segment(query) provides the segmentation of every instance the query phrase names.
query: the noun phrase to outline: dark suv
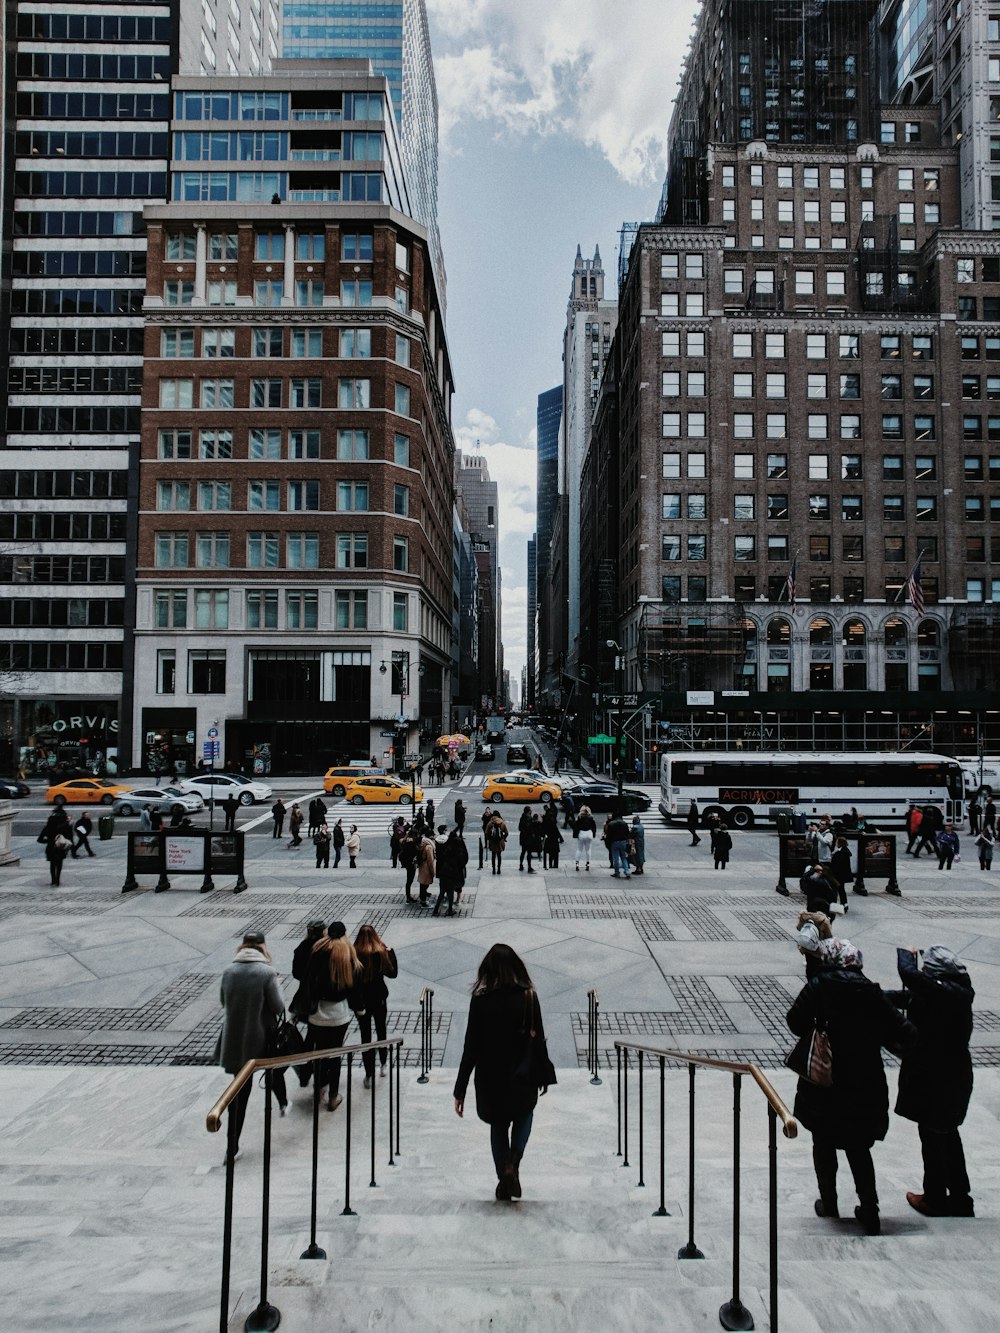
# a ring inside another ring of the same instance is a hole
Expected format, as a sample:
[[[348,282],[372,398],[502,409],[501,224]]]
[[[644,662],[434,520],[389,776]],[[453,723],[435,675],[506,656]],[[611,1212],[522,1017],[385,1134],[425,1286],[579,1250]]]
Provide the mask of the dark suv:
[[[529,761],[529,756],[527,748],[524,745],[515,743],[507,746],[506,758],[508,766],[516,764],[527,765]]]

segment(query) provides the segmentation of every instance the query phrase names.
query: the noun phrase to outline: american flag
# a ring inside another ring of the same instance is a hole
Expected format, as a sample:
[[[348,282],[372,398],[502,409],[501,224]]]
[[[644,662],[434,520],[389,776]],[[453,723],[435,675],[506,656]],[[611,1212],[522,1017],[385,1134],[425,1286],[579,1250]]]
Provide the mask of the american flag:
[[[921,558],[918,558],[912,569],[907,582],[907,594],[909,602],[919,616],[923,616],[925,608],[924,597],[921,582]]]
[[[795,603],[795,593],[797,562],[797,556],[794,557],[786,580],[785,589],[787,596],[787,600],[791,603]]]

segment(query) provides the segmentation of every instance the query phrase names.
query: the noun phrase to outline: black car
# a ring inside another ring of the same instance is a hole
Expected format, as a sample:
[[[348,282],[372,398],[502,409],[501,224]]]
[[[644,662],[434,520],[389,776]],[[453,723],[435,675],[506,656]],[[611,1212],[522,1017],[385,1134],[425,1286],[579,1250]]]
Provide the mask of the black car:
[[[20,799],[30,795],[30,790],[26,783],[16,778],[0,777],[0,799]]]
[[[582,806],[587,805],[593,813],[611,813],[617,804],[618,794],[617,783],[593,782],[578,783],[571,788],[567,788],[564,794],[572,800],[574,813],[579,811]],[[647,811],[652,803],[651,798],[641,790],[625,787],[622,794],[624,807],[623,813],[630,814]]]
[[[527,766],[529,760],[528,749],[523,744],[507,744],[506,761],[508,767],[519,764]]]

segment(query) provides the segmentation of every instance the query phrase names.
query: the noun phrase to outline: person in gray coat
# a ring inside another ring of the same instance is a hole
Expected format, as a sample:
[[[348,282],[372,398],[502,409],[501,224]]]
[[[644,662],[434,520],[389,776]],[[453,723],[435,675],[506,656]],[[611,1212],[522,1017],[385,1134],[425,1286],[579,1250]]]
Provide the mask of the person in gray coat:
[[[262,932],[252,932],[245,935],[233,961],[223,972],[220,987],[220,999],[224,1014],[219,1046],[219,1063],[230,1074],[235,1075],[248,1060],[264,1057],[267,1053],[268,1037],[285,1009],[284,998]],[[239,1140],[252,1087],[252,1080],[247,1080],[230,1107],[230,1115],[235,1117],[234,1152],[238,1152]],[[288,1105],[283,1070],[272,1073],[272,1085],[283,1116]]]

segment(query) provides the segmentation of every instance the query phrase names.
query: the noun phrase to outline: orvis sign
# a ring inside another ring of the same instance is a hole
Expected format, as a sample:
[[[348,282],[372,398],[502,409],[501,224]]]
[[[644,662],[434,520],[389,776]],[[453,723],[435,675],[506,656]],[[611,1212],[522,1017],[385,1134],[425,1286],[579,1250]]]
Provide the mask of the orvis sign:
[[[68,730],[75,731],[89,730],[118,732],[118,720],[114,718],[109,718],[105,715],[73,715],[68,718],[58,718],[51,723],[51,727],[54,732],[60,733]]]

